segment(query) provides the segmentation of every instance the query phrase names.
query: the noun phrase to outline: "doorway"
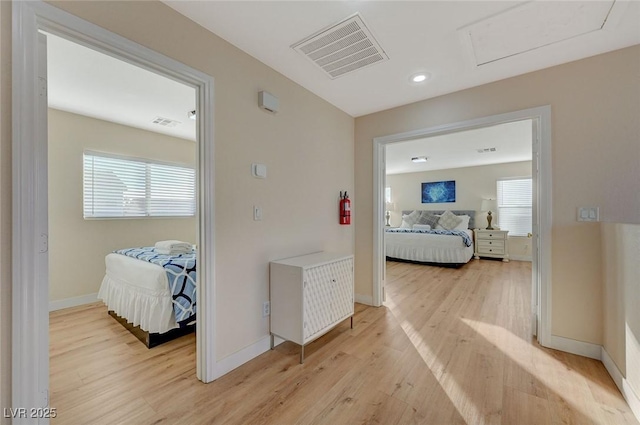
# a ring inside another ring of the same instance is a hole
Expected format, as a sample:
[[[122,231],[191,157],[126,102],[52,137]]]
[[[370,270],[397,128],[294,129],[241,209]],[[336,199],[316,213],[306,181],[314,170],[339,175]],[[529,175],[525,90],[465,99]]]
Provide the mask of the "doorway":
[[[550,313],[551,309],[550,286],[551,240],[551,152],[550,107],[544,106],[520,111],[449,124],[381,137],[374,138],[374,189],[373,222],[374,226],[373,263],[373,305],[380,306],[384,300],[385,260],[384,234],[385,216],[386,145],[394,143],[447,134],[523,120],[532,120],[532,185],[533,189],[532,258],[532,296],[531,317],[533,330],[542,345],[548,345],[550,338]]]
[[[46,117],[47,109],[46,52],[38,37],[40,31],[53,34],[190,86],[196,91],[196,109],[201,116],[196,125],[197,143],[196,184],[197,198],[198,280],[197,375],[200,380],[209,382],[215,379],[215,326],[213,313],[215,288],[213,269],[214,228],[213,223],[214,188],[213,155],[213,79],[205,74],[51,6],[41,2],[18,2],[13,5],[13,183],[13,249],[12,402],[16,405],[27,408],[48,406],[49,367],[48,336],[48,265],[47,132]],[[47,418],[38,423],[48,423]]]

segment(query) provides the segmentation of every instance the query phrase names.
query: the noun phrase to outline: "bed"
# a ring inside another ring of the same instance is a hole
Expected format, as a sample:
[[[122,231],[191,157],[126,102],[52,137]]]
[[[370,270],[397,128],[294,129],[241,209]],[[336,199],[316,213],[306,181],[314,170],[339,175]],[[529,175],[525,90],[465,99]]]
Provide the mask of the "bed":
[[[97,297],[108,306],[109,314],[118,321],[150,348],[194,331],[196,316],[196,253],[173,255],[159,254],[153,246],[118,250],[105,256],[106,272]]]
[[[474,252],[473,243],[473,229],[475,225],[475,210],[451,210],[452,214],[464,220],[455,228],[445,229],[438,225],[437,220],[447,211],[441,210],[416,210],[401,212],[407,219],[400,228],[385,228],[385,252],[388,260],[404,261],[455,267],[459,267],[467,263],[472,257]],[[412,223],[409,219],[410,215],[429,218],[423,221],[431,224]],[[428,219],[434,220],[432,216],[436,216],[435,222]]]

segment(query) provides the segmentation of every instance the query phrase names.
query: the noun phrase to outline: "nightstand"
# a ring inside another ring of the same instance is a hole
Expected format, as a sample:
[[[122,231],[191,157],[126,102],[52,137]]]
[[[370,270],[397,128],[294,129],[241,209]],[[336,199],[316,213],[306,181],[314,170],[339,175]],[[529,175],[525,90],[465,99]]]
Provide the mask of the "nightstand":
[[[508,243],[508,231],[504,230],[497,230],[475,229],[474,231],[475,247],[474,258],[478,259],[481,257],[500,258],[505,262],[509,262]]]

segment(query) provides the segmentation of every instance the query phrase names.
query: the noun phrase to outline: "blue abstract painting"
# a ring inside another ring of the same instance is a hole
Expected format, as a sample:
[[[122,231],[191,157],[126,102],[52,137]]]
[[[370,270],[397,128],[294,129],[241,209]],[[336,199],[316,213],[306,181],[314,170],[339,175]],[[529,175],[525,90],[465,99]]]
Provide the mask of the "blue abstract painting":
[[[422,203],[441,203],[456,202],[456,191],[455,180],[450,181],[430,182],[422,182]]]

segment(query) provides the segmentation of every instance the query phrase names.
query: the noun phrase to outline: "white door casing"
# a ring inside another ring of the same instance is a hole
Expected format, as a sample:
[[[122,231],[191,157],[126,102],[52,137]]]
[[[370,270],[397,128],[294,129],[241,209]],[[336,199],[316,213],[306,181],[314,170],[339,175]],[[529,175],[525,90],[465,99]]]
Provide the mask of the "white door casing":
[[[13,2],[12,45],[12,132],[12,185],[12,232],[12,407],[28,408],[46,407],[48,403],[49,360],[48,353],[48,302],[47,205],[47,134],[46,67],[46,49],[38,31],[45,31],[60,36],[195,88],[198,114],[197,130],[198,150],[197,206],[198,226],[198,279],[197,374],[200,381],[209,382],[217,377],[215,356],[214,273],[214,211],[213,78],[203,73],[45,3],[33,2]],[[48,423],[48,418],[35,419],[14,419],[14,423]]]
[[[541,345],[548,346],[551,342],[551,234],[552,219],[551,210],[552,205],[551,164],[551,107],[548,105],[491,116],[374,138],[373,143],[373,233],[373,304],[378,307],[382,303],[384,283],[384,212],[385,148],[387,144],[484,127],[504,123],[529,119],[533,121],[534,131],[534,138],[531,149],[538,154],[537,168],[532,167],[533,181],[536,185],[534,192],[536,196],[536,223],[533,223],[534,245],[537,241],[538,255],[532,254],[533,268],[537,275],[532,284],[532,293],[538,300],[532,300],[532,316],[537,325],[537,338]]]

